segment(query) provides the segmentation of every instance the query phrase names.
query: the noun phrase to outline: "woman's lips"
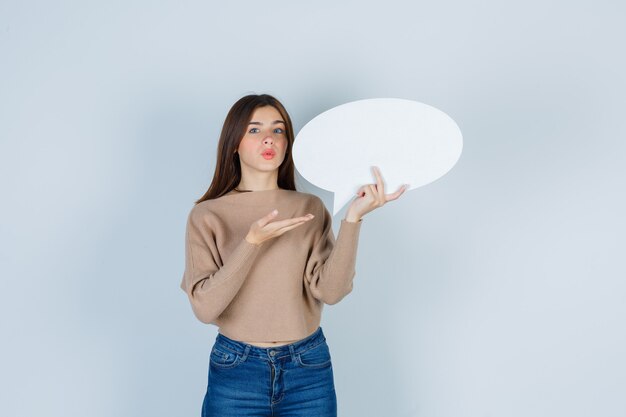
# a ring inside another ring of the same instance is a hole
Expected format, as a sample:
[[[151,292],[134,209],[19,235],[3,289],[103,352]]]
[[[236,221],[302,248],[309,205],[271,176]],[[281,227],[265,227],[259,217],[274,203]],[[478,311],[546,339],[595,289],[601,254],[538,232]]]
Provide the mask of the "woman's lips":
[[[264,151],[262,154],[263,157],[268,160],[274,158],[275,154],[276,153],[270,150],[266,150],[268,151]]]

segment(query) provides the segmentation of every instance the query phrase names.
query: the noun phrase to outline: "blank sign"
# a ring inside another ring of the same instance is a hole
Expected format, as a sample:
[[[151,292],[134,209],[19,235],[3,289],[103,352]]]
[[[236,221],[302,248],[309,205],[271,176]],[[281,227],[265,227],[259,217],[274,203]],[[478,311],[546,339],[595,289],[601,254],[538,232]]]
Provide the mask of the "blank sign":
[[[294,162],[300,174],[313,184],[334,193],[333,215],[355,197],[358,188],[362,185],[376,182],[371,170],[372,165],[380,167],[385,183],[385,193],[395,192],[402,184],[409,184],[409,190],[431,183],[450,171],[460,157],[462,149],[462,134],[454,120],[441,110],[420,102],[395,98],[373,98],[346,103],[321,113],[305,125],[296,136],[293,151]]]

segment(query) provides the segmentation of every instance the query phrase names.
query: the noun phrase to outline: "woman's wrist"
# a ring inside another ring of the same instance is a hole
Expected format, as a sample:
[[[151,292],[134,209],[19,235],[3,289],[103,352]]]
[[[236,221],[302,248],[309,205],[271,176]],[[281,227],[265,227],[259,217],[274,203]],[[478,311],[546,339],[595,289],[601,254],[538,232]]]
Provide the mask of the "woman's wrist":
[[[361,221],[361,216],[357,215],[358,214],[348,212],[344,220],[350,222],[357,222]]]
[[[257,246],[261,244],[263,242],[257,242],[249,237],[249,235],[246,235],[245,239],[248,243],[252,244],[257,245]]]

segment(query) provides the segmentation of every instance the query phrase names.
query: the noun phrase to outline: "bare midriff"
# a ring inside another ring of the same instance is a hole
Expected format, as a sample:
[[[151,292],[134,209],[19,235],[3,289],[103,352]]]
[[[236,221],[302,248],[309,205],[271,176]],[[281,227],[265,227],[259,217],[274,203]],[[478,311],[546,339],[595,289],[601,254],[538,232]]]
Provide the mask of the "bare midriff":
[[[242,342],[244,343],[252,345],[259,347],[273,347],[280,346],[292,343],[297,341],[301,339],[297,339],[297,340],[286,341],[268,342]]]

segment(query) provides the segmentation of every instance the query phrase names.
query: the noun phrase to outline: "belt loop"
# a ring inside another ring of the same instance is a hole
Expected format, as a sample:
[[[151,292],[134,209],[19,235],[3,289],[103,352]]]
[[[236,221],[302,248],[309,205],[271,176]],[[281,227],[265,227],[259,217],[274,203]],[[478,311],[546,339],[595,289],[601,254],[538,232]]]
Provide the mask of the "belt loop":
[[[248,355],[252,345],[246,344],[244,350],[242,358],[242,361],[245,361]]]
[[[295,353],[294,344],[289,344],[290,356],[291,354],[291,360],[294,362],[296,362],[296,357]]]

